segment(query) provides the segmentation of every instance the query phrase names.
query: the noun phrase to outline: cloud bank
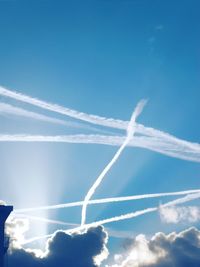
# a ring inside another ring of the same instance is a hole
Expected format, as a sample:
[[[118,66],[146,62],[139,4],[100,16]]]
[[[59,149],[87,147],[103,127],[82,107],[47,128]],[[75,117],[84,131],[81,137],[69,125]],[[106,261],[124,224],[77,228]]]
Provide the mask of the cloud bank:
[[[114,258],[115,262],[114,265],[104,265],[103,260],[107,259],[108,253],[106,246],[108,239],[107,234],[102,226],[90,228],[85,232],[81,234],[80,233],[68,234],[62,231],[58,231],[47,241],[45,251],[26,249],[22,248],[16,241],[20,239],[27,228],[27,223],[22,221],[15,221],[14,223],[9,225],[9,232],[11,236],[15,241],[11,243],[8,256],[8,261],[9,267],[14,267],[18,266],[23,267],[60,267],[64,266],[75,267],[98,267],[102,266],[109,267],[167,267],[171,266],[176,267],[196,267],[200,266],[200,231],[194,227],[186,229],[178,234],[174,232],[167,235],[164,233],[157,233],[149,240],[145,235],[141,234],[132,239],[131,238],[125,247],[126,251],[122,254],[117,254]],[[21,235],[16,236],[15,230],[21,227]]]
[[[171,267],[169,266],[178,267],[196,267],[200,266],[200,232],[197,228],[192,227],[178,234],[174,232],[168,235],[161,233],[156,234],[149,240],[143,235],[139,235],[131,241],[129,247],[124,255],[116,255],[114,260],[119,261],[115,264],[107,267]]]
[[[23,267],[60,267],[64,266],[77,267],[96,267],[100,266],[101,262],[108,256],[106,245],[108,239],[107,234],[101,226],[95,228],[91,228],[87,230],[87,232],[80,234],[81,233],[76,233],[72,235],[67,234],[62,231],[58,231],[47,241],[46,246],[45,252],[37,250],[25,249],[16,244],[16,234],[11,225],[10,225],[9,229],[11,236],[11,240],[14,235],[15,244],[13,241],[8,254],[8,261],[9,267],[14,267],[18,266]],[[14,227],[20,224],[19,220]],[[21,225],[23,225],[22,221]]]

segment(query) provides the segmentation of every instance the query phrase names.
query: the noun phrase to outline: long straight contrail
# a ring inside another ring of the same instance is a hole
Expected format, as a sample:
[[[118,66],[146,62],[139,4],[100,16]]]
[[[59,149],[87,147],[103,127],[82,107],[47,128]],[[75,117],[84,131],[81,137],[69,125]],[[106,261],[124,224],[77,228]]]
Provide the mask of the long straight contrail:
[[[54,118],[52,118],[48,116],[38,113],[26,110],[26,109],[14,106],[6,103],[0,102],[0,114],[10,114],[16,116],[20,116],[33,119],[35,120],[39,120],[41,121],[53,123],[62,125],[66,125],[67,124],[69,126],[67,122],[63,120]]]
[[[82,230],[83,229],[96,226],[119,221],[133,218],[148,213],[159,210],[160,207],[151,207],[153,208],[148,208],[143,210],[130,213],[123,215],[117,216],[110,218],[102,220],[88,224],[81,226],[77,227],[73,229],[67,230],[66,233],[71,233]],[[175,200],[168,202],[162,205],[162,207],[174,206],[180,204],[186,203],[190,201],[195,200],[200,198],[200,193],[196,193],[194,194],[190,194],[182,198],[179,198]]]
[[[47,102],[13,91],[7,89],[1,86],[0,87],[0,95],[2,95],[26,103],[48,110],[62,114],[74,118],[88,122],[94,124],[117,129],[126,130],[128,126],[128,121],[117,120],[112,118],[107,118],[81,112],[60,106],[56,104],[51,104]],[[148,136],[156,138],[159,140],[164,140],[171,143],[174,147],[178,146],[184,150],[186,148],[190,148],[194,150],[197,149],[199,152],[200,146],[198,143],[193,143],[183,140],[177,138],[167,133],[154,129],[150,127],[145,127],[144,125],[135,123],[135,132],[139,134]]]
[[[80,122],[67,121],[65,120],[59,119],[45,115],[41,114],[37,112],[30,111],[26,109],[9,104],[2,102],[0,102],[0,114],[6,114],[23,117],[41,121],[49,123],[57,124],[65,126],[72,128],[75,128],[89,130],[101,133],[100,132],[109,134],[113,134],[112,132],[100,129],[97,128]]]
[[[108,223],[120,221],[134,218],[145,214],[154,212],[159,210],[160,206],[155,206],[157,207],[152,207],[134,212],[125,214],[123,215],[113,217],[98,221],[92,223],[86,224],[82,226],[76,227],[72,229],[66,230],[65,233],[70,234],[87,229],[91,227],[95,227],[101,225],[108,224]],[[189,202],[190,201],[195,200],[200,198],[200,193],[196,193],[194,194],[190,194],[186,196],[166,203],[161,206],[164,207],[173,206]],[[30,239],[25,241],[23,244],[26,244],[42,239],[51,237],[55,234],[51,234],[47,235],[36,237]]]
[[[120,136],[96,135],[86,135],[80,134],[78,135],[70,135],[52,136],[30,135],[0,135],[0,142],[60,142],[73,143],[94,144],[99,144],[115,146],[120,146],[124,141],[126,137]],[[128,144],[128,146],[139,147],[148,149],[168,156],[182,159],[196,162],[200,162],[200,147],[195,149],[191,147],[173,146],[175,145],[164,140],[158,140],[157,138],[144,136],[135,136]]]
[[[20,214],[12,214],[13,217],[25,218],[35,221],[40,221],[45,223],[52,224],[67,226],[78,226],[78,224],[68,222],[64,222],[62,221],[49,219],[41,217],[28,215],[27,214],[23,214],[19,213]]]
[[[171,196],[187,195],[189,194],[200,193],[200,189],[195,189],[197,190],[189,190],[174,192],[159,193],[149,194],[137,195],[120,197],[106,198],[93,200],[89,200],[88,203],[90,205],[101,204],[108,203],[121,202],[128,201],[145,199],[150,198],[157,198]],[[16,209],[14,210],[14,214],[21,213],[36,211],[45,210],[62,209],[65,208],[81,206],[83,205],[84,201],[79,201],[75,202],[67,203],[62,204],[45,206],[36,207],[32,208],[20,209]]]
[[[2,95],[19,101],[33,105],[38,107],[58,113],[69,116],[70,117],[88,122],[93,124],[106,126],[107,127],[116,128],[117,126],[116,120],[106,118],[94,115],[91,115],[71,109],[67,108],[61,106],[56,104],[52,104],[26,95],[13,91],[7,89],[1,86],[0,87],[0,95]]]
[[[146,103],[146,101],[142,100],[144,101],[139,102],[134,111],[131,117],[130,122],[127,128],[127,136],[123,143],[116,153],[112,159],[108,164],[97,178],[96,180],[87,193],[84,199],[84,202],[82,208],[81,225],[82,227],[85,223],[86,218],[86,214],[88,202],[91,198],[102,181],[105,176],[112,167],[117,160],[120,156],[122,152],[126,146],[130,141],[132,138],[135,132],[135,121],[137,117],[142,111],[143,108]]]

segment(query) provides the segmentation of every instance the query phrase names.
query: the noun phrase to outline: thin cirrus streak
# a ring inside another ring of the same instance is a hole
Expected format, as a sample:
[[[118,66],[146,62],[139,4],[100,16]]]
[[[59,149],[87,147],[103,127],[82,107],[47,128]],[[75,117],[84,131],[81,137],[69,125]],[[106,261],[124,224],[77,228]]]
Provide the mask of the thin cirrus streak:
[[[174,192],[159,193],[149,194],[137,195],[120,197],[106,198],[93,200],[89,200],[88,203],[90,205],[99,204],[110,203],[127,201],[138,200],[150,198],[157,198],[171,196],[187,195],[189,194],[200,193],[200,189],[195,189],[197,190],[189,190]],[[21,213],[36,211],[42,210],[46,210],[59,209],[73,207],[81,206],[83,205],[83,201],[78,201],[76,202],[66,203],[62,204],[45,206],[36,207],[32,208],[20,209],[16,209],[14,210],[14,214]]]
[[[0,135],[0,142],[59,142],[74,143],[91,144],[99,144],[115,146],[120,146],[124,141],[126,137],[120,136],[96,135],[86,135],[80,134],[78,135],[71,135],[53,136],[31,135]],[[196,162],[200,162],[200,148],[196,147],[196,149],[190,147],[174,146],[174,144],[166,142],[165,140],[161,140],[154,137],[140,136],[134,136],[130,142],[129,142],[128,146],[145,148],[168,156]]]
[[[112,167],[116,162],[125,148],[128,144],[134,135],[135,131],[135,121],[142,111],[144,106],[147,103],[145,102],[147,101],[143,100],[139,102],[134,111],[131,117],[130,122],[128,125],[127,130],[127,136],[124,141],[111,160],[106,166],[97,178],[93,184],[88,191],[84,199],[84,200],[82,207],[81,225],[82,227],[85,223],[86,219],[86,214],[88,202],[94,194],[96,190],[99,186],[103,180],[106,175]]]
[[[119,120],[109,119],[95,115],[91,115],[71,109],[63,107],[59,105],[46,102],[29,96],[9,90],[1,86],[0,87],[0,95],[2,95],[22,102],[26,103],[48,110],[58,113],[81,120],[94,124],[108,127],[112,128],[125,129],[121,127],[115,122]],[[120,119],[119,122],[121,122]]]
[[[41,121],[49,123],[51,123],[66,126],[72,128],[76,128],[89,130],[97,132],[108,133],[110,134],[111,132],[96,128],[92,126],[85,124],[79,122],[67,121],[60,119],[55,118],[41,114],[36,112],[30,111],[26,109],[9,104],[1,102],[0,103],[0,114],[6,114],[23,117]]]
[[[67,108],[61,106],[56,104],[52,104],[26,95],[13,91],[7,89],[1,86],[0,87],[0,95],[4,96],[26,103],[48,110],[58,113],[80,120],[88,122],[94,124],[117,129],[126,130],[128,126],[128,121],[117,120],[112,118],[107,118],[81,112]],[[176,146],[182,147],[182,149],[188,148],[200,150],[200,145],[197,143],[193,143],[183,140],[177,138],[167,133],[155,129],[150,127],[146,127],[141,124],[135,124],[135,133],[148,136],[157,138],[160,140],[164,140],[171,143]]]
[[[52,118],[48,116],[34,112],[26,110],[26,109],[14,106],[13,105],[1,102],[0,103],[0,114],[8,114],[12,115],[25,117],[30,118],[37,120],[53,123],[62,125],[66,125],[66,122],[63,120],[58,119],[54,118]]]
[[[130,219],[150,213],[154,212],[159,210],[160,206],[155,206],[157,207],[153,207],[126,214],[109,218],[98,221],[92,223],[86,224],[82,226],[76,227],[72,229],[67,230],[63,231],[67,234],[71,234],[80,231],[85,230],[91,227],[95,227],[97,226],[120,221]],[[161,206],[164,207],[173,206],[189,202],[190,201],[195,200],[200,198],[200,193],[196,193],[194,194],[190,194],[186,196],[166,203]],[[32,242],[46,238],[49,238],[53,236],[55,234],[48,234],[50,235],[46,235],[32,238],[24,241],[24,245]]]
[[[28,215],[27,214],[23,214],[19,213],[20,214],[14,214],[13,212],[12,217],[13,218],[17,217],[20,218],[26,218],[30,220],[44,222],[44,223],[53,224],[67,226],[78,226],[78,224],[68,222],[64,222],[62,221],[49,219],[41,217]]]

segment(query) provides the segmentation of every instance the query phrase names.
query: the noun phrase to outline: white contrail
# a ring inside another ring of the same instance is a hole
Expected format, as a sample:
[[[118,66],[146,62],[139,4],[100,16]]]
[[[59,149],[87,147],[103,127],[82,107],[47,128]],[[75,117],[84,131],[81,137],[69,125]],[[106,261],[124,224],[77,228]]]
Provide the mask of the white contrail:
[[[196,193],[194,194],[189,194],[184,197],[177,199],[174,200],[161,205],[163,207],[174,206],[176,205],[185,203],[196,199],[200,198],[200,193]]]
[[[189,194],[200,193],[200,189],[195,189],[197,190],[188,190],[175,192],[159,193],[149,194],[137,195],[120,197],[106,198],[93,200],[89,200],[88,203],[90,205],[100,204],[107,203],[121,202],[128,201],[145,199],[150,198],[155,198],[171,196],[187,195]],[[75,202],[67,203],[55,205],[43,206],[31,208],[20,209],[16,209],[14,210],[14,214],[28,212],[43,210],[49,210],[66,208],[73,207],[82,206],[84,202],[82,201],[79,201]]]
[[[94,227],[99,225],[103,225],[108,223],[115,222],[119,221],[133,218],[148,213],[158,210],[161,207],[151,207],[153,208],[149,208],[142,210],[130,213],[123,215],[117,216],[110,218],[102,220],[88,224],[64,231],[67,233],[71,233],[85,229],[89,228],[90,227]],[[194,194],[190,194],[182,198],[179,198],[175,200],[168,202],[162,205],[162,207],[174,206],[176,205],[185,203],[200,198],[200,193],[196,193]]]
[[[51,224],[61,225],[66,226],[78,226],[78,224],[68,222],[64,222],[62,221],[49,219],[41,217],[36,216],[32,216],[24,214],[18,214],[12,213],[12,216],[22,218],[26,218],[30,220],[40,221],[43,222]]]
[[[129,219],[140,216],[141,215],[155,211],[156,211],[161,207],[151,207],[153,208],[149,208],[142,210],[130,213],[123,215],[117,216],[110,218],[102,220],[88,224],[86,224],[86,228],[92,227],[118,221]],[[161,206],[163,207],[174,206],[176,205],[185,203],[200,198],[200,193],[196,193],[194,194],[190,194],[182,198],[177,199],[166,203]],[[85,229],[85,228],[84,224],[83,226],[80,226],[73,229],[67,230],[66,233],[71,233]]]
[[[83,226],[76,227],[72,229],[66,230],[65,233],[70,234],[87,229],[91,227],[95,227],[101,225],[108,224],[108,223],[120,221],[130,219],[149,213],[159,210],[160,206],[155,206],[157,207],[146,208],[148,209],[140,210],[135,212],[129,213],[122,215],[109,218],[91,223],[83,225]],[[173,201],[168,202],[162,205],[162,207],[173,206],[180,204],[186,203],[193,200],[198,199],[200,198],[200,193],[196,193],[194,194],[190,194],[182,198],[179,198]],[[55,234],[48,234],[50,235],[46,235],[32,238],[28,240],[27,240],[22,244],[26,244],[42,239],[51,237]]]
[[[116,146],[120,146],[124,141],[126,137],[120,136],[96,135],[83,135],[72,135],[52,136],[30,135],[0,135],[0,142],[59,142],[74,143],[95,144],[99,144]],[[169,143],[164,140],[160,140],[156,138],[152,137],[140,136],[134,136],[127,146],[129,146],[145,148],[151,150],[168,156],[182,159],[196,162],[200,162],[200,149],[195,149],[191,147],[184,147],[174,146],[174,144]]]
[[[67,123],[66,121],[54,118],[52,118],[48,116],[34,112],[26,110],[27,109],[20,108],[6,103],[0,102],[0,113],[3,114],[10,114],[12,115],[25,117],[37,120],[53,123],[57,124],[66,125]]]
[[[67,108],[54,104],[52,104],[26,95],[9,90],[1,86],[0,87],[0,95],[1,95],[33,105],[38,107],[65,115],[94,124],[119,129],[126,130],[128,126],[128,121],[117,120],[112,118],[107,118],[81,112]],[[170,142],[175,146],[178,146],[183,149],[188,148],[200,150],[200,145],[196,143],[187,142],[187,141],[179,139],[167,133],[148,127],[146,127],[141,124],[135,123],[135,131],[136,133],[153,137]]]
[[[30,111],[26,109],[9,104],[1,102],[0,103],[0,114],[8,114],[16,116],[22,116],[20,117],[30,118],[36,120],[42,121],[44,122],[57,124],[73,128],[76,128],[90,130],[92,131],[113,134],[112,132],[99,129],[89,125],[85,124],[79,122],[67,121],[60,119],[55,118],[41,114],[36,112]]]
[[[91,198],[102,181],[105,176],[112,167],[117,160],[128,143],[129,143],[133,136],[135,131],[135,121],[137,117],[142,111],[143,108],[146,103],[146,101],[142,100],[144,101],[140,101],[136,107],[131,117],[130,122],[127,128],[127,136],[123,143],[116,153],[112,159],[108,164],[97,178],[94,183],[89,190],[86,195],[84,199],[84,202],[82,208],[81,225],[83,226],[85,223],[86,218],[86,214],[88,202]]]
[[[52,104],[32,97],[13,91],[7,89],[1,86],[0,87],[0,95],[2,95],[19,101],[33,105],[44,109],[59,113],[65,115],[94,124],[106,126],[107,127],[116,128],[118,123],[115,122],[118,120],[109,119],[102,117],[94,115],[90,115],[74,110],[60,106],[56,104]]]

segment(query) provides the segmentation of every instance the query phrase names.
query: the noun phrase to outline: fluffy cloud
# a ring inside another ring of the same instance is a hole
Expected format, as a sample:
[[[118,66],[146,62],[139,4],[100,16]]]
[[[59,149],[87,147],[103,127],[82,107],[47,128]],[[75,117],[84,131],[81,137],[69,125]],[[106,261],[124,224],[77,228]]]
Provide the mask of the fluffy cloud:
[[[10,221],[7,225],[7,231],[11,238],[11,244],[8,255],[8,267],[14,267],[18,266],[23,267],[62,267],[66,266],[73,267],[91,267],[106,266],[101,262],[108,257],[108,252],[106,246],[108,239],[107,234],[102,226],[91,228],[87,230],[87,232],[69,235],[62,231],[57,231],[47,242],[45,251],[25,249],[20,245],[20,241],[22,244],[25,231],[29,228],[26,220],[15,219]],[[143,235],[139,235],[133,239],[128,239],[124,247],[127,253],[115,255],[115,264],[107,267],[192,267],[200,267],[200,231],[193,227],[186,230],[178,234],[174,232],[168,235],[161,233],[157,233],[149,240]]]
[[[195,228],[190,228],[178,234],[174,233],[167,235],[163,233],[157,233],[151,240],[147,240],[144,235],[140,235],[135,238],[130,246],[129,250],[125,256],[117,256],[118,263],[111,267],[172,267],[200,267],[200,232]]]
[[[200,208],[195,206],[183,207],[173,206],[169,207],[165,207],[161,206],[159,209],[160,216],[162,221],[168,223],[179,223],[180,221],[187,222],[196,222],[200,220]]]
[[[9,267],[14,267],[18,266],[23,267],[60,267],[64,266],[77,267],[95,267],[100,265],[102,261],[107,257],[108,253],[106,247],[107,239],[107,235],[102,226],[94,228],[90,228],[87,232],[70,235],[62,231],[57,231],[52,238],[47,241],[46,251],[42,254],[37,251],[31,250],[27,250],[21,247],[13,245],[11,247],[8,254],[8,259]],[[9,228],[13,229],[12,227]]]
[[[6,235],[10,237],[10,247],[11,251],[12,249],[21,248],[21,245],[24,241],[24,235],[29,229],[29,221],[26,219],[21,219],[14,218],[7,220],[6,225]]]

